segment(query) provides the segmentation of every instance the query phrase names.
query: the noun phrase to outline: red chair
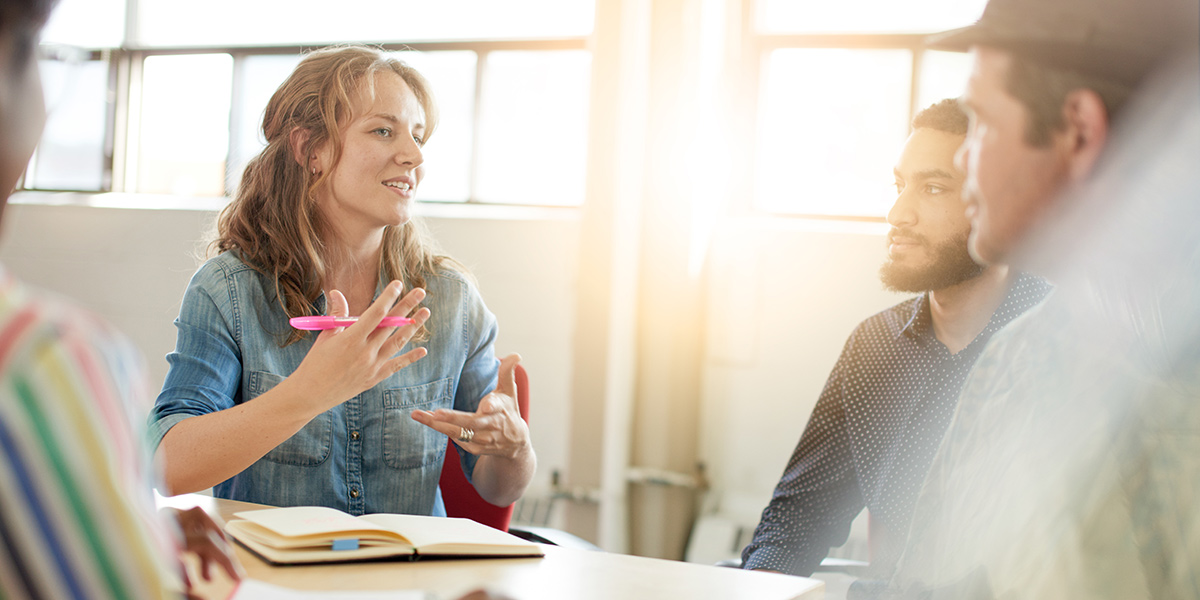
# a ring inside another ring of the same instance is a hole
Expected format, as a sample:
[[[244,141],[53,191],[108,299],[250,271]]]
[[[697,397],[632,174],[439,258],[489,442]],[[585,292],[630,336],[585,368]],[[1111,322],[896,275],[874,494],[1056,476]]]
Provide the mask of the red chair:
[[[439,483],[448,517],[464,517],[503,531],[508,531],[509,525],[513,512],[513,505],[497,506],[485,501],[467,480],[461,469],[459,450],[451,439],[448,446]],[[524,367],[518,363],[515,369],[515,377],[518,408],[522,418],[528,423],[529,405],[528,377]]]

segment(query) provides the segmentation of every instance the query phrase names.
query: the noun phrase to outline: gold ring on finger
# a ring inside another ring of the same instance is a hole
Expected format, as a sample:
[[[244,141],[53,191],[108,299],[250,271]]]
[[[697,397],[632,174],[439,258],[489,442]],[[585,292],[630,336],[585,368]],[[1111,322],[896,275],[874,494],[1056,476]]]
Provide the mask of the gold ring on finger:
[[[457,438],[458,441],[462,443],[471,443],[474,437],[475,433],[471,428],[460,427],[460,432]]]

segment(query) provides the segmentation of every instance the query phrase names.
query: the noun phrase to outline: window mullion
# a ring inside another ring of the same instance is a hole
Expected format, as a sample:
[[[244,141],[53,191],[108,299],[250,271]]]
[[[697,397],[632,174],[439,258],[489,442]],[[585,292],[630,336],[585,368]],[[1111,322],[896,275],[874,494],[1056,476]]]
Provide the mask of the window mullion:
[[[472,113],[471,147],[469,153],[468,180],[468,192],[467,203],[479,202],[478,189],[479,163],[480,159],[479,155],[483,102],[483,87],[485,71],[490,53],[490,50],[478,50],[476,64],[474,94]]]
[[[225,172],[223,186],[223,194],[228,197],[233,197],[236,192],[232,184],[240,175],[232,171],[240,165],[244,165],[248,157],[241,155],[244,150],[241,146],[238,134],[252,116],[243,114],[242,107],[245,94],[244,83],[245,79],[244,75],[246,52],[230,52],[233,62],[231,73],[231,95],[228,128],[229,135],[226,149]]]
[[[912,50],[912,61],[910,90],[909,107],[909,113],[910,117],[915,116],[916,112],[922,107],[918,106],[920,94],[921,71],[923,60],[923,53],[920,47],[914,47]]]
[[[137,162],[134,155],[138,150],[138,132],[140,128],[140,96],[141,62],[144,57],[142,52],[119,51],[115,56],[114,114],[112,132],[111,192],[135,192]]]

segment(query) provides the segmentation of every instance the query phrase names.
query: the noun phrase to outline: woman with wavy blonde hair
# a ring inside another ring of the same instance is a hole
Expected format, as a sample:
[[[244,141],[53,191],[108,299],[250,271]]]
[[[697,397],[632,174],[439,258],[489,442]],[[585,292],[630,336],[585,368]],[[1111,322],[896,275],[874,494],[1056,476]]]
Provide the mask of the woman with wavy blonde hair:
[[[437,124],[436,107],[427,82],[415,69],[373,48],[352,46],[323,49],[307,55],[269,101],[262,121],[267,147],[247,165],[237,196],[220,215],[214,249],[220,252],[201,267],[187,288],[178,320],[177,349],[166,357],[171,366],[151,419],[171,494],[211,488],[218,497],[275,505],[327,505],[358,514],[381,512],[444,515],[438,484],[448,434],[463,448],[462,466],[485,500],[504,506],[519,497],[532,477],[535,460],[527,429],[516,409],[513,388],[516,354],[498,362],[493,353],[497,325],[464,267],[436,251],[411,212],[424,169],[422,149]],[[359,317],[352,325],[315,334],[290,327],[290,318],[324,314]],[[409,317],[412,322],[397,327],[385,325],[384,317]]]

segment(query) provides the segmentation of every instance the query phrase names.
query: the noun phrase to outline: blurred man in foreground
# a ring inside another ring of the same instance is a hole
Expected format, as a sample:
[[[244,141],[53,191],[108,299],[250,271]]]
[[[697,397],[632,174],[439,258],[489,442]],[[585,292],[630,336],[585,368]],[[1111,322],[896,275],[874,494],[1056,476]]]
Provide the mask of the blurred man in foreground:
[[[1200,147],[1200,88],[1196,67],[1198,10],[1194,0],[1033,2],[1022,0],[991,0],[978,24],[936,39],[935,47],[972,50],[974,65],[964,102],[973,121],[959,159],[968,172],[964,196],[972,222],[971,251],[984,262],[1001,261],[1048,276],[1057,286],[1049,298],[993,338],[964,387],[954,419],[923,488],[908,543],[888,586],[859,581],[850,597],[923,598],[1200,598],[1200,534],[1196,506],[1200,488],[1200,253],[1194,232],[1200,223],[1195,201],[1200,192],[1194,161]]]

